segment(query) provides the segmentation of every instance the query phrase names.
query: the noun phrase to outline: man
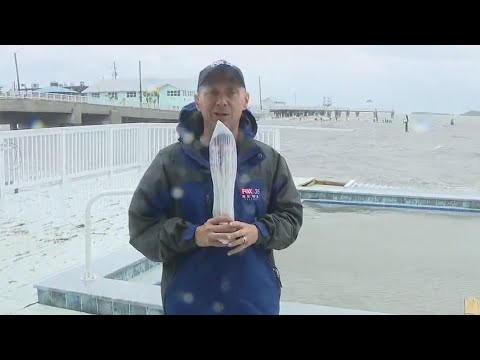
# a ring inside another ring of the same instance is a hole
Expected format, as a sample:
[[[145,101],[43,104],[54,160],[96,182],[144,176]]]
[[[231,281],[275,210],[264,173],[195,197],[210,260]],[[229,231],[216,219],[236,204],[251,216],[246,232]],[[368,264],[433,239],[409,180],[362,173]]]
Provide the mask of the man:
[[[217,61],[200,72],[195,103],[185,106],[180,113],[178,128],[180,141],[161,150],[144,175],[132,199],[129,211],[130,244],[149,259],[163,263],[162,285],[162,298],[165,314],[279,314],[281,284],[272,251],[287,248],[296,240],[303,221],[303,210],[300,198],[284,158],[271,147],[254,139],[257,129],[256,119],[247,108],[249,99],[243,75],[239,68],[225,61]],[[222,215],[212,219],[213,189],[209,161],[209,142],[217,121],[223,122],[234,134],[237,144],[238,164],[234,198],[235,220]]]

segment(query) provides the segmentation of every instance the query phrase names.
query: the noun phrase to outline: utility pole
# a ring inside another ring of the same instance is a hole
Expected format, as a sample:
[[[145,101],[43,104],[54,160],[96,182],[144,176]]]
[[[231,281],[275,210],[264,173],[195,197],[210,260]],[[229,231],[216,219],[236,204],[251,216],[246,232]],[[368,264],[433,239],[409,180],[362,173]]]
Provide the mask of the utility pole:
[[[141,65],[141,61],[139,61],[139,78],[140,94],[140,106],[142,103],[142,82]]]
[[[16,70],[17,86],[18,91],[20,91],[20,84],[19,77],[18,66],[16,52],[14,52],[14,57]]]
[[[118,75],[116,67],[116,64],[114,60],[114,72],[113,70],[114,79],[117,79],[117,75]]]

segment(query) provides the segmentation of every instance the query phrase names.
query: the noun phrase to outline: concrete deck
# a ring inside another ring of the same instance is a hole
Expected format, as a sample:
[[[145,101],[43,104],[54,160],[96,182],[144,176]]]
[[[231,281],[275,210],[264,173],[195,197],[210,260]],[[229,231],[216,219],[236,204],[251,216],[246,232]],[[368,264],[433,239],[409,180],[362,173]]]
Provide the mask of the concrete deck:
[[[363,186],[353,187],[354,181],[348,181],[345,186],[338,186],[316,185],[306,186],[316,178],[295,177],[294,181],[301,195],[303,201],[329,204],[363,206],[370,206],[392,208],[405,208],[421,210],[436,210],[458,212],[465,212],[480,213],[480,194],[467,194],[465,193],[453,194],[427,193],[418,189],[397,189],[371,185],[368,187]]]

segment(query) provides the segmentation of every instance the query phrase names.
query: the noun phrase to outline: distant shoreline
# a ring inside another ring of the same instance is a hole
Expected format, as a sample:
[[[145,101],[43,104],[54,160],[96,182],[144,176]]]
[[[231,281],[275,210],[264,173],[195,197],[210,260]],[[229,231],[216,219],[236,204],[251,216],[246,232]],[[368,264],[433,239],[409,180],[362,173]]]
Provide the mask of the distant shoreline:
[[[460,115],[464,116],[480,116],[480,111],[469,111],[463,114]]]
[[[476,111],[472,110],[474,111],[469,111],[465,113],[457,115],[453,114],[445,113],[425,112],[413,112],[410,114],[415,115],[432,115],[455,116],[480,116],[480,111]]]
[[[447,113],[443,113],[427,112],[413,112],[410,114],[415,115],[450,115],[454,116],[451,114]]]

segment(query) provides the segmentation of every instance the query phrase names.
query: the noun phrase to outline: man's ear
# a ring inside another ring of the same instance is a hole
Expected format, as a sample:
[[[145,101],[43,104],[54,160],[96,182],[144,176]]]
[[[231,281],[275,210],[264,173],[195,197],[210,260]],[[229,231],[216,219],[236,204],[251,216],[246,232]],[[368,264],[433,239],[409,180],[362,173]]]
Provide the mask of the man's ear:
[[[196,109],[199,111],[200,110],[199,107],[199,97],[197,93],[194,98],[195,100],[196,105]]]
[[[243,111],[244,110],[248,108],[249,100],[249,94],[247,91],[245,94],[245,103]]]

